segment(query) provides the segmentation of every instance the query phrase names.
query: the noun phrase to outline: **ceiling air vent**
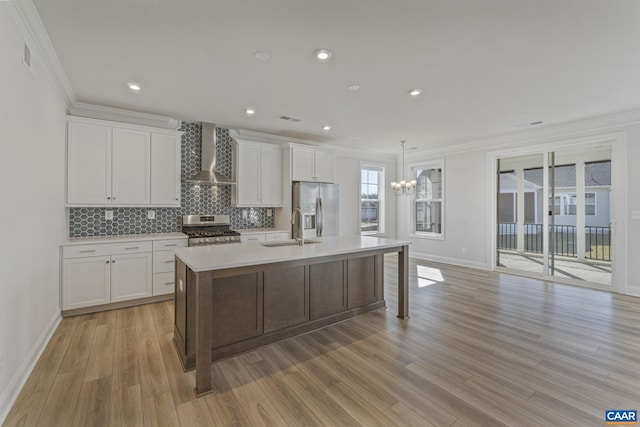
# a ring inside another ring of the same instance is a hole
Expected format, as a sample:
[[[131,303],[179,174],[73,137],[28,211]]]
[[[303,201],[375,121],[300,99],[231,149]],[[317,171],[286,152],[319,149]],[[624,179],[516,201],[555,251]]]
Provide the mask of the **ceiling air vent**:
[[[296,123],[301,121],[301,119],[296,118],[284,115],[280,115],[279,118],[286,121],[296,122]]]

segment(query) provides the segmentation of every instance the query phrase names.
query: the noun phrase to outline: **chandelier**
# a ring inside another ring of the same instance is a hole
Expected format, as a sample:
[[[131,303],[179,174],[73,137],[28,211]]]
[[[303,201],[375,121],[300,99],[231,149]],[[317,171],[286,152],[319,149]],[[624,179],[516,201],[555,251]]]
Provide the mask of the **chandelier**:
[[[405,178],[405,140],[401,140],[402,152],[402,173],[403,179],[399,182],[391,182],[391,187],[394,192],[396,196],[407,195],[411,195],[415,193],[417,181],[416,180],[406,181]]]

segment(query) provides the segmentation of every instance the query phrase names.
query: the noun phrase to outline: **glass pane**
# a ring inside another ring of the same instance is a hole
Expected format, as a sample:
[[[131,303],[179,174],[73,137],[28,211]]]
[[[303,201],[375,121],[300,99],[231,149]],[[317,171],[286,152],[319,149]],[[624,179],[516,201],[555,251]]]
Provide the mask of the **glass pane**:
[[[367,197],[368,192],[368,188],[366,184],[362,184],[361,187],[361,199],[366,199]]]
[[[422,169],[416,171],[416,177],[417,183],[416,187],[417,199],[438,199],[442,197],[442,181],[441,183],[442,171],[440,167],[436,169]]]
[[[379,202],[367,200],[361,202],[361,231],[366,232],[379,231]]]
[[[417,201],[415,207],[416,205],[415,219],[416,217],[416,232],[423,232],[440,234],[442,231],[442,202],[421,202]]]

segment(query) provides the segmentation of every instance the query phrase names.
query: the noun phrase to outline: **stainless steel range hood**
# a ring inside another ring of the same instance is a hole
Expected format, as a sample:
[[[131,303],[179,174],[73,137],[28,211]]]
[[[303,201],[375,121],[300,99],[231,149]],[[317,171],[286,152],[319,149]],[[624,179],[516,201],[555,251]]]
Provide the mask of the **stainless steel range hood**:
[[[192,177],[186,180],[186,182],[202,184],[219,185],[236,185],[234,178],[223,175],[216,171],[217,159],[217,155],[216,150],[217,146],[216,125],[211,123],[207,123],[203,122],[201,129],[201,171]]]

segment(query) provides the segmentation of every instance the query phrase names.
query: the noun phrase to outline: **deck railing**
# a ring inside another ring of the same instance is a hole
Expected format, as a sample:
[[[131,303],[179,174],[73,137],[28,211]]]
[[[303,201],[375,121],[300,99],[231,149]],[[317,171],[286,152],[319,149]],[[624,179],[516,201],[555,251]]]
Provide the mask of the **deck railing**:
[[[611,227],[585,226],[585,258],[592,260],[610,261]],[[576,226],[568,225],[555,225],[552,243],[555,255],[571,257],[577,257],[577,243]],[[524,224],[524,252],[543,253],[543,224]],[[517,223],[498,223],[498,249],[518,250]]]

